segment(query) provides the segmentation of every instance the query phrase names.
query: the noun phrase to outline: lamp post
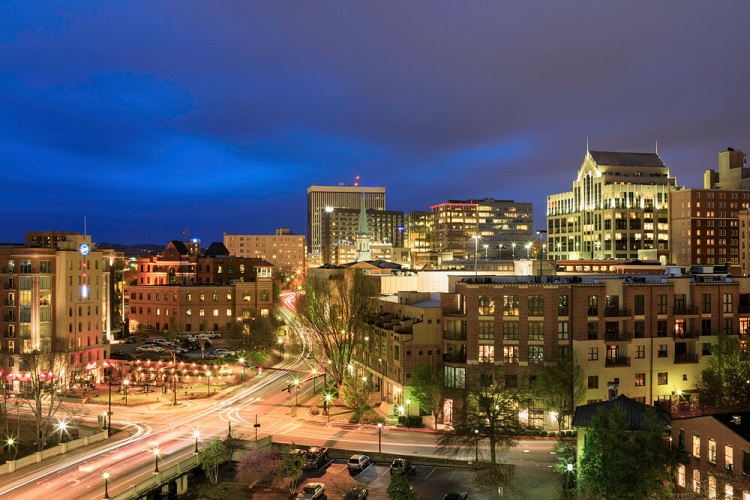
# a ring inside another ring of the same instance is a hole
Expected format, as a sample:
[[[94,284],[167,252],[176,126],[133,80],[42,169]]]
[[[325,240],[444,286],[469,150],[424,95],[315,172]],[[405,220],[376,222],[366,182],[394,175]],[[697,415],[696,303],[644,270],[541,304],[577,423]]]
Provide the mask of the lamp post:
[[[488,260],[488,250],[489,246],[488,244],[484,244],[483,246],[485,250],[485,260]]]
[[[176,373],[176,352],[170,351],[173,358],[172,376],[173,394],[173,406],[177,406],[177,388],[176,384],[177,380]]]
[[[325,396],[324,405],[326,413],[327,419],[327,426],[330,425],[330,403],[332,398],[331,394],[326,394]]]
[[[512,242],[511,246],[512,248],[512,260],[515,260],[515,256],[516,242]]]
[[[479,436],[479,432],[476,428],[474,431],[475,435],[475,461],[478,462],[478,446]]]
[[[126,407],[128,404],[128,395],[129,379],[124,379],[123,382],[124,391]]]
[[[406,401],[407,406],[406,419],[407,425],[407,429],[411,428],[410,427],[410,405],[411,401],[412,400],[408,399]]]
[[[502,259],[502,251],[504,247],[504,246],[501,242],[499,245],[499,259]]]
[[[379,421],[377,425],[378,427],[378,453],[381,453],[382,448],[381,443],[382,445],[381,438],[381,433],[382,425],[384,425],[380,422]]]
[[[206,373],[207,377],[207,386],[208,394],[210,397],[210,387],[211,371],[207,371]]]
[[[112,379],[112,373],[113,369],[110,363],[109,367],[110,369],[108,380],[108,409],[107,416],[108,414],[107,423],[107,432],[108,430],[107,436],[111,435],[111,418],[112,414],[111,401]]]
[[[109,475],[108,471],[103,473],[104,483],[104,488],[105,490],[104,497],[102,498],[106,499],[110,498],[108,494],[108,485]]]
[[[277,341],[279,345],[279,349],[280,355],[283,359],[284,355],[284,342],[282,337],[278,337],[278,339]]]
[[[240,376],[240,380],[242,383],[244,376],[245,369],[244,362],[245,364],[245,359],[244,357],[240,357],[238,360],[240,364],[241,369]]]
[[[195,444],[194,453],[197,454],[199,453],[198,446],[198,441],[200,437],[200,431],[198,430],[194,430],[193,433],[193,435],[195,439]]]
[[[159,473],[158,465],[159,449],[155,447],[152,451],[154,456],[155,462],[154,472],[155,474]]]
[[[475,244],[474,263],[475,276],[477,276],[477,262],[478,246],[478,242],[480,238],[480,236],[478,235],[474,235],[473,234],[472,239],[474,239]]]
[[[530,250],[532,246],[531,242],[527,242],[529,243],[526,243],[525,247],[527,251],[527,259],[530,259]]]
[[[296,388],[295,393],[295,406],[298,406],[298,394],[300,382],[299,379],[295,378],[293,382],[293,384],[295,387]]]
[[[573,465],[572,463],[568,463],[566,467],[567,472],[566,477],[566,488],[564,489],[570,489],[570,477],[573,470]]]

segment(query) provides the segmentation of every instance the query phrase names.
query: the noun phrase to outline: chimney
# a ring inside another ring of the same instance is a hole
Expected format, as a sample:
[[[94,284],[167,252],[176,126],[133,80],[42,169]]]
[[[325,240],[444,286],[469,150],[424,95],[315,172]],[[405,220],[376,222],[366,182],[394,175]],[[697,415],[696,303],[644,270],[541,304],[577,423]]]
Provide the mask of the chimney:
[[[609,400],[613,400],[617,398],[618,397],[618,393],[619,385],[617,382],[608,382],[608,396]]]

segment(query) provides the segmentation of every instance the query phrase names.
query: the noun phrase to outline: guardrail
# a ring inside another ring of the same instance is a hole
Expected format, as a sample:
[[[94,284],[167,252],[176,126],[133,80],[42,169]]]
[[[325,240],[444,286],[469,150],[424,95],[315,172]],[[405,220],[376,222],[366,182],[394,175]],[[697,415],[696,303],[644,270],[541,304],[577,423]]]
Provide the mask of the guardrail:
[[[97,434],[61,444],[16,460],[8,461],[0,467],[0,474],[4,474],[12,472],[52,457],[64,454],[75,449],[107,439],[108,435],[106,430]]]
[[[169,481],[180,476],[196,467],[200,466],[200,454],[194,454],[172,466],[157,473],[144,481],[130,487],[126,490],[116,495],[109,497],[114,500],[127,500],[141,496]]]

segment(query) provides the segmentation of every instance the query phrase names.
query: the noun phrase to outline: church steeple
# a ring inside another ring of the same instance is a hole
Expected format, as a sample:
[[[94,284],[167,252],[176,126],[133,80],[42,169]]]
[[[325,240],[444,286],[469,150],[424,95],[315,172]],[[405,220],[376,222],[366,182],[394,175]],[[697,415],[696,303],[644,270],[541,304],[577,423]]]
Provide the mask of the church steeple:
[[[361,204],[359,220],[359,232],[357,236],[357,253],[356,262],[368,261],[371,260],[371,254],[369,246],[370,242],[368,231],[367,216],[365,202],[365,194],[362,192],[361,200]]]

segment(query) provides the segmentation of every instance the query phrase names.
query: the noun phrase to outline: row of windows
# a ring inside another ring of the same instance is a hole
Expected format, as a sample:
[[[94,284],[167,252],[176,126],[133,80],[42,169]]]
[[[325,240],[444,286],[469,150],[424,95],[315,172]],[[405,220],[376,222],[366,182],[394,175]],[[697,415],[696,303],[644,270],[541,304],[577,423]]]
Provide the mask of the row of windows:
[[[171,308],[163,308],[163,316],[178,316],[178,308],[169,309]],[[131,313],[143,314],[143,307],[139,307],[131,306]],[[215,307],[212,311],[212,316],[217,317],[220,315],[220,309]],[[197,314],[202,317],[206,316],[206,310],[202,308],[198,310]],[[185,309],[185,316],[192,316],[194,311],[190,308]],[[232,308],[226,308],[226,317],[232,317]],[[162,308],[155,308],[156,316],[162,316]],[[150,315],[152,311],[150,307],[146,307],[146,314]]]

